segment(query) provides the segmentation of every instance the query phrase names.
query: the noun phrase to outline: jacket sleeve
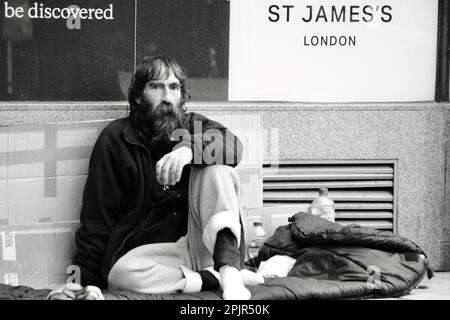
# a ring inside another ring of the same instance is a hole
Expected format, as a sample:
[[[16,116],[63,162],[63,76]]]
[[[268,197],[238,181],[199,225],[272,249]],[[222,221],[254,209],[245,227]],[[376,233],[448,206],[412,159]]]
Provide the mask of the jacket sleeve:
[[[193,152],[193,159],[191,163],[192,166],[201,167],[208,165],[219,164],[224,164],[234,167],[238,165],[242,159],[243,153],[243,146],[238,137],[233,134],[230,130],[218,122],[210,119],[197,113],[189,113],[187,133],[180,137],[180,142],[173,148],[174,150],[183,146],[187,146],[191,148]]]
[[[126,205],[131,183],[130,164],[129,154],[125,145],[118,137],[112,137],[103,131],[95,145],[90,160],[88,175],[84,190],[82,207],[80,217],[81,226],[75,235],[76,251],[73,263],[80,268],[82,285],[95,285],[101,287],[107,286],[101,275],[103,258],[110,234],[113,228],[122,216]]]

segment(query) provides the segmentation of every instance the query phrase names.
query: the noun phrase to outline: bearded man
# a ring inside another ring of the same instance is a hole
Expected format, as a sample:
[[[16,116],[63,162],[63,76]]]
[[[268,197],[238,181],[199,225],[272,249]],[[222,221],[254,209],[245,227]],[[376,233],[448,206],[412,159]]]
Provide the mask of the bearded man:
[[[185,86],[186,74],[174,60],[163,56],[145,57],[135,72],[129,90],[130,115],[126,118],[115,120],[102,131],[94,147],[89,166],[89,171],[84,193],[80,220],[82,225],[76,234],[77,252],[72,262],[80,267],[82,285],[115,290],[128,290],[142,293],[157,294],[182,292],[190,293],[221,288],[224,299],[250,299],[250,293],[245,286],[263,282],[263,277],[242,268],[245,257],[244,229],[238,201],[239,189],[239,180],[234,168],[242,158],[242,143],[229,130],[219,123],[197,113],[184,111],[184,102],[187,95]]]

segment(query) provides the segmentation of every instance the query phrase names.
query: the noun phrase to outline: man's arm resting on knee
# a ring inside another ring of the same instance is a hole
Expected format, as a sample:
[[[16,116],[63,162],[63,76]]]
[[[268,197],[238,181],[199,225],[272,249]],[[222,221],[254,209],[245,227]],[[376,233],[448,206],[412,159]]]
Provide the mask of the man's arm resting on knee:
[[[178,138],[182,140],[172,149],[175,150],[183,146],[191,147],[193,154],[193,158],[190,165],[201,167],[208,165],[221,164],[228,165],[233,167],[237,166],[242,159],[243,155],[243,146],[238,137],[233,134],[230,130],[218,122],[196,113],[190,113],[190,116],[188,125],[189,135],[184,135]]]

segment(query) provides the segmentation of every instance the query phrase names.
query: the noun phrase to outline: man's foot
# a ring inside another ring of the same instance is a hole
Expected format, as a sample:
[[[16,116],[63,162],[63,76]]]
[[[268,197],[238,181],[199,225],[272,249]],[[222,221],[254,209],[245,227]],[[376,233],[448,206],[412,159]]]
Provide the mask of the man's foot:
[[[68,283],[63,285],[49,293],[47,297],[48,300],[105,300],[99,288],[94,286],[90,286],[82,287],[81,285],[74,283]]]
[[[226,265],[221,267],[219,271],[220,272],[223,295],[224,300],[249,300],[251,296],[250,291],[244,286],[242,274],[237,268]]]
[[[240,270],[241,275],[243,284],[246,286],[253,286],[255,285],[264,283],[264,277],[261,275],[246,269],[241,269],[243,270]]]

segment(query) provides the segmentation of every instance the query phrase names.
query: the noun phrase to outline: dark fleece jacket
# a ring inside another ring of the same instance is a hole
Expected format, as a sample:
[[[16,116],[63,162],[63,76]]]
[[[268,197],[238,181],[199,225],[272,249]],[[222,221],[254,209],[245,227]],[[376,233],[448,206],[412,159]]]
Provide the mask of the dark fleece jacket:
[[[103,288],[107,288],[107,276],[114,263],[129,250],[144,244],[166,242],[174,242],[186,234],[188,205],[188,183],[190,166],[185,166],[180,182],[166,191],[156,180],[155,163],[167,152],[184,145],[192,148],[194,155],[192,166],[203,166],[213,164],[225,164],[235,167],[242,158],[242,145],[238,138],[221,124],[197,113],[187,113],[186,126],[189,134],[184,136],[182,141],[154,147],[143,141],[129,117],[113,121],[103,130],[95,144],[90,160],[88,176],[85,187],[80,218],[81,226],[75,237],[77,250],[72,262],[80,267],[82,285],[95,285]],[[209,152],[202,153],[208,147],[216,150],[212,158]],[[222,139],[223,143],[213,143],[216,139]]]

